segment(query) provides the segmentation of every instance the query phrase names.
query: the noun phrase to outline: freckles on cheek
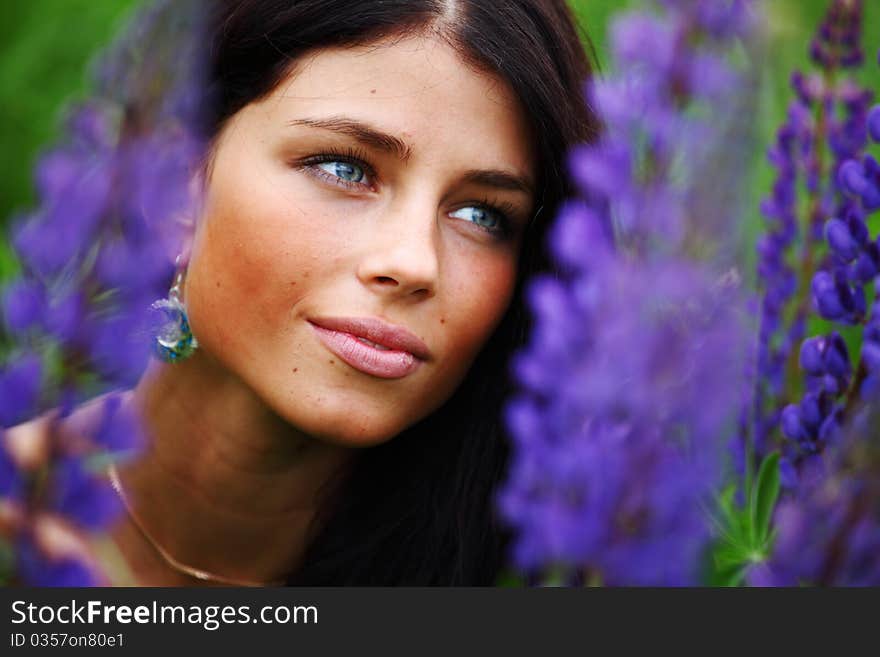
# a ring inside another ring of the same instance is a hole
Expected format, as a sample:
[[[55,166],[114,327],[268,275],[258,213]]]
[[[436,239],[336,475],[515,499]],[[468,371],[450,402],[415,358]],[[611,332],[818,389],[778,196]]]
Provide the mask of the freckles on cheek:
[[[203,271],[206,292],[214,297],[213,306],[221,306],[228,311],[238,315],[238,321],[246,321],[247,316],[261,322],[271,321],[278,313],[275,305],[294,294],[301,285],[291,286],[290,282],[299,279],[292,276],[284,277],[285,249],[283,243],[275,232],[255,221],[248,227],[245,222],[234,219],[225,222],[223,217],[216,217],[216,221],[206,227]]]

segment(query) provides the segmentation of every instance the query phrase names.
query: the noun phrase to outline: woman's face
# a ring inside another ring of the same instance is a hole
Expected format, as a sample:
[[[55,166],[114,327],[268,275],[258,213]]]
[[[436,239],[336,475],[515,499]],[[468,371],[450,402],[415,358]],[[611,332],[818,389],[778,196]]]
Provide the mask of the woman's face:
[[[203,212],[196,229],[185,289],[185,303],[199,344],[287,421],[310,435],[345,445],[364,446],[387,440],[435,410],[451,396],[508,307],[513,290],[522,231],[533,209],[534,167],[527,124],[512,93],[499,79],[473,71],[445,42],[430,38],[415,37],[363,47],[320,50],[297,61],[296,71],[263,100],[248,105],[230,119],[216,143]],[[355,338],[356,333],[386,347],[377,349]]]

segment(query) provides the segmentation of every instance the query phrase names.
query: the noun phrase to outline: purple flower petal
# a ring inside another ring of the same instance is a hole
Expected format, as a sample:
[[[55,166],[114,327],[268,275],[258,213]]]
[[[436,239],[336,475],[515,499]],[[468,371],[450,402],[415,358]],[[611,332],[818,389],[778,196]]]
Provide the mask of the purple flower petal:
[[[36,356],[26,355],[17,359],[4,371],[0,371],[0,427],[10,427],[32,417],[37,411],[42,379],[42,366],[40,361]]]
[[[19,280],[10,285],[5,292],[3,298],[3,312],[6,323],[13,332],[19,333],[43,322],[46,310],[46,299],[43,287],[37,281]]]
[[[51,508],[81,527],[91,530],[99,530],[107,528],[119,515],[122,510],[120,500],[110,484],[85,468],[81,460],[70,457],[64,457],[53,465],[51,476]]]
[[[29,585],[36,587],[88,587],[97,585],[97,579],[92,571],[82,563],[72,558],[52,559],[46,555],[28,538],[20,538],[15,545],[15,568],[17,576]]]
[[[872,139],[876,142],[880,143],[880,105],[873,107],[869,114],[867,122],[868,131]]]

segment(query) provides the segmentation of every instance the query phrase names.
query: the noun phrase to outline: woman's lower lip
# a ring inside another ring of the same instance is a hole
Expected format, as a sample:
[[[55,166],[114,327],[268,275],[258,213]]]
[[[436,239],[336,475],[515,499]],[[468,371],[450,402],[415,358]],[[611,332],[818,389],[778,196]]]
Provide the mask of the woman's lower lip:
[[[422,361],[409,352],[392,350],[381,350],[365,344],[349,333],[331,330],[311,324],[320,339],[328,349],[349,365],[360,371],[377,377],[391,379],[404,377],[416,370]]]

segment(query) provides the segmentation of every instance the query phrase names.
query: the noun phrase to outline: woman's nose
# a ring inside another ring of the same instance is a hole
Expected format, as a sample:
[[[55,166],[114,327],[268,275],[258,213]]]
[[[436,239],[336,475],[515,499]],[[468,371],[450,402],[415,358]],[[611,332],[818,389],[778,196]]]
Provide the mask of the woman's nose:
[[[435,295],[439,276],[439,265],[437,235],[437,206],[423,203],[402,204],[390,208],[372,227],[373,234],[366,247],[358,271],[358,277],[364,285],[379,292],[402,297],[415,296],[422,298],[429,298]]]

